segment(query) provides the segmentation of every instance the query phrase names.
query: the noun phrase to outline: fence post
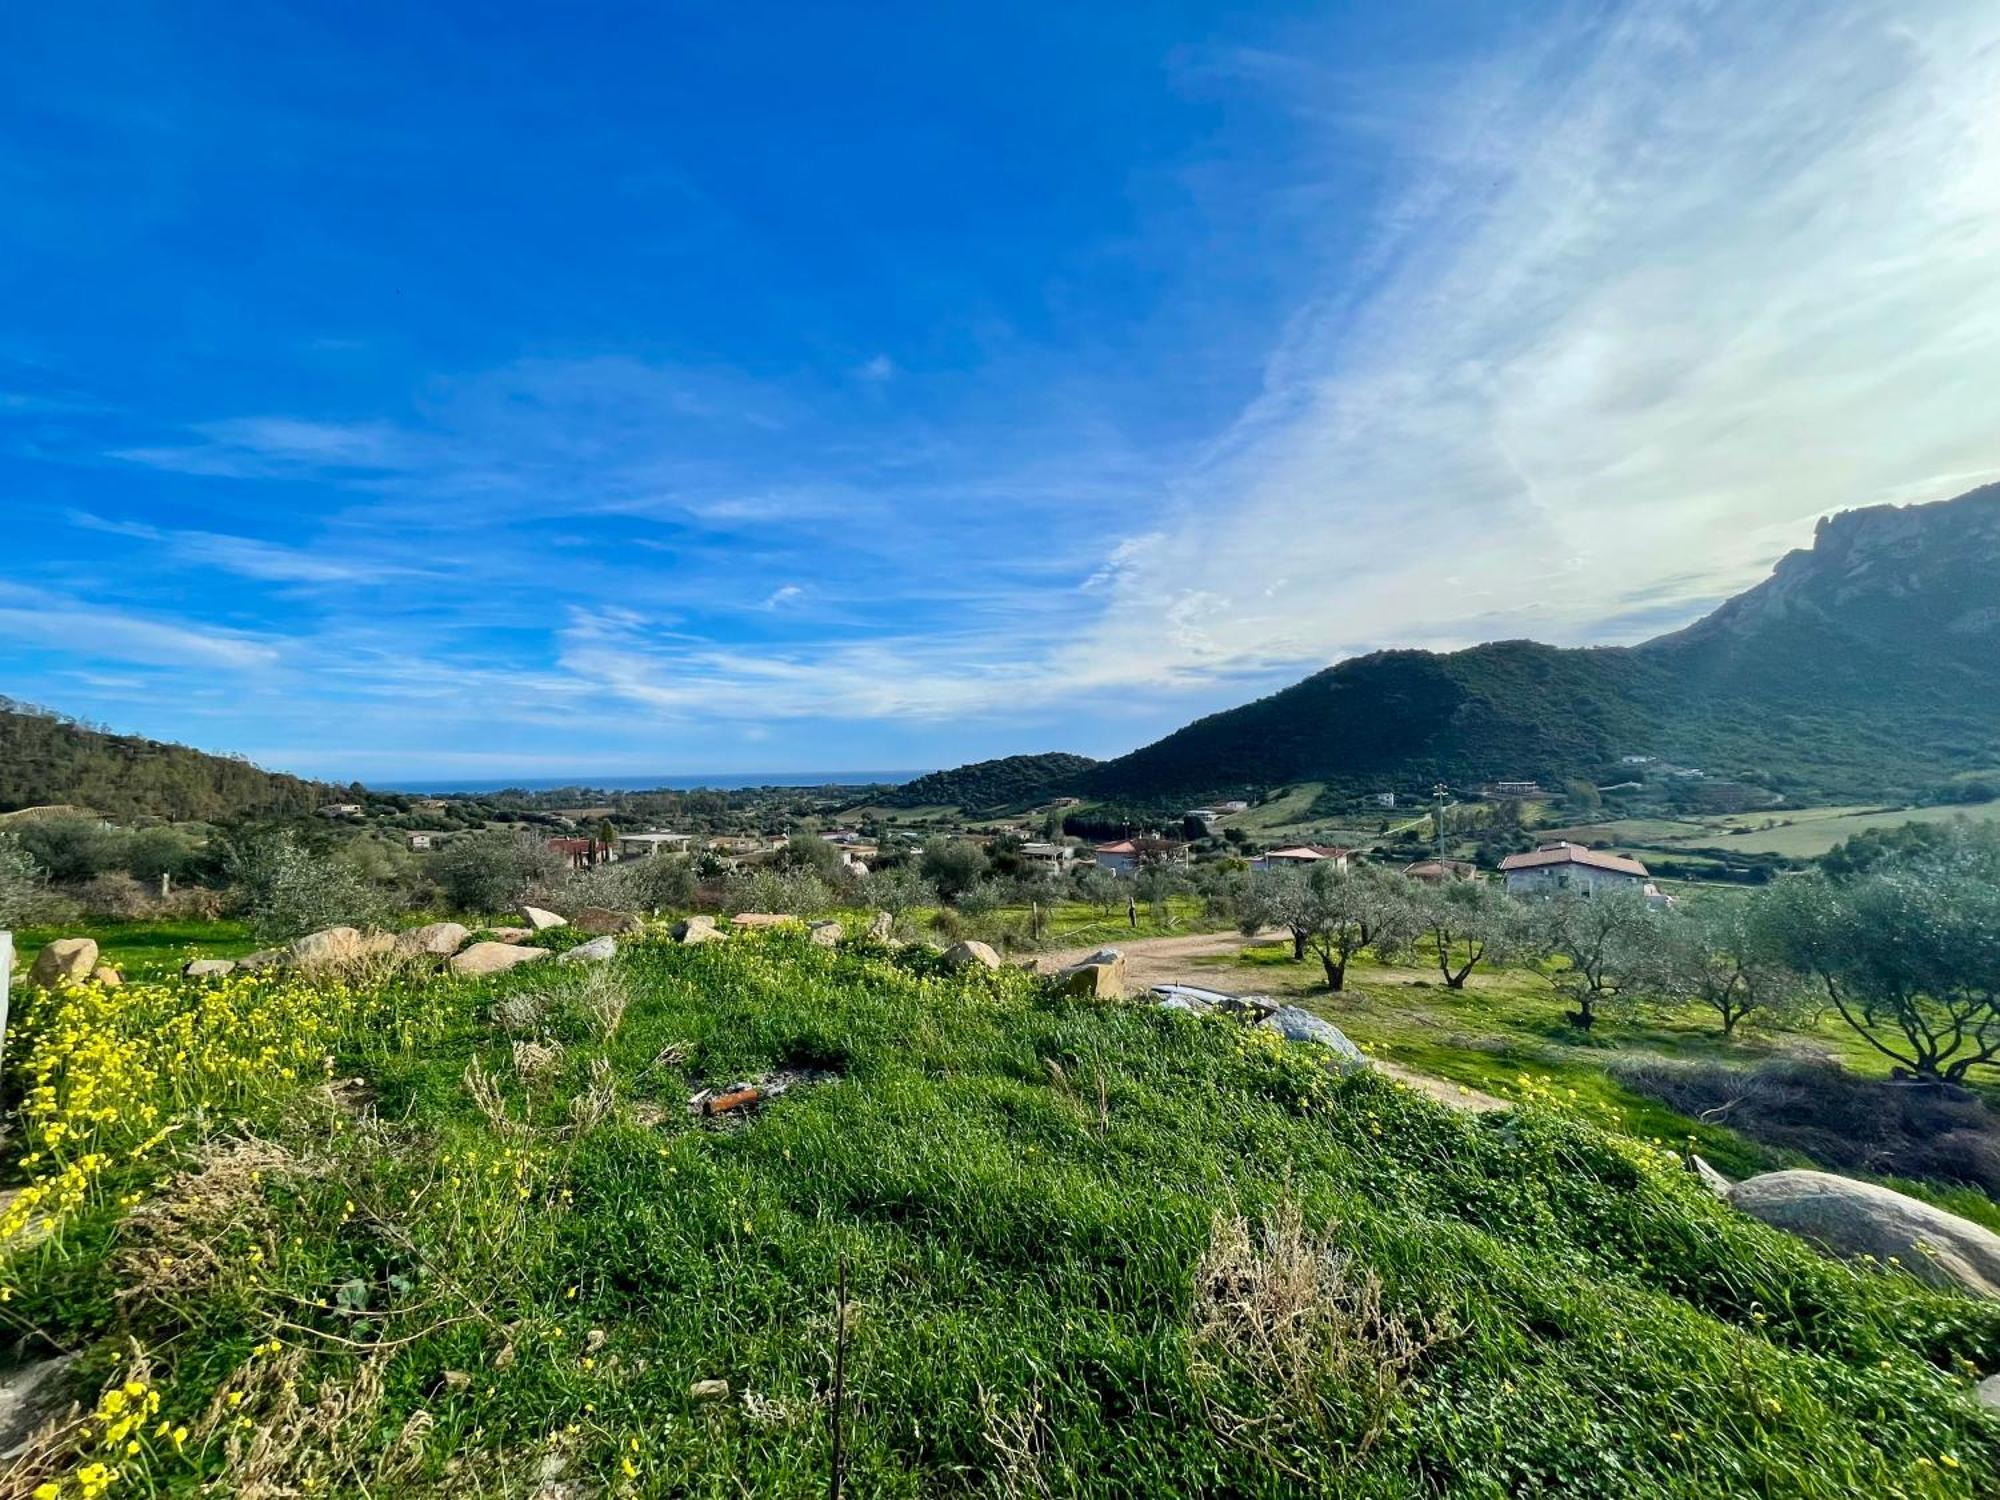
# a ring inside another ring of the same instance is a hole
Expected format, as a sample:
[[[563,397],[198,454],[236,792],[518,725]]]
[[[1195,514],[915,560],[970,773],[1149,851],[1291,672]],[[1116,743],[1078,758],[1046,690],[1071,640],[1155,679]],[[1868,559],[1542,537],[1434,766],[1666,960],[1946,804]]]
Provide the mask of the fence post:
[[[13,956],[13,934],[9,931],[0,931],[0,1062],[4,1062],[6,1035],[9,1017],[9,1002]]]

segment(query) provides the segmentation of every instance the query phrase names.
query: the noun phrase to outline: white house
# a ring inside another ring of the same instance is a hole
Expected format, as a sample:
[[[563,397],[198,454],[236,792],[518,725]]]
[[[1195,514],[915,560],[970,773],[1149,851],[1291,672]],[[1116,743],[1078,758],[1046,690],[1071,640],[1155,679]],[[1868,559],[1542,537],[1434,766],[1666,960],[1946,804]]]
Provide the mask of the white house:
[[[687,834],[664,832],[648,832],[632,834],[620,834],[616,842],[619,858],[648,857],[664,852],[679,853],[691,842],[692,836]]]
[[[1335,869],[1344,871],[1349,868],[1353,850],[1339,846],[1301,845],[1270,850],[1250,861],[1251,868],[1260,872],[1281,869],[1308,869],[1330,861]]]
[[[1629,889],[1654,894],[1645,864],[1631,858],[1564,841],[1544,845],[1534,851],[1506,856],[1499,865],[1510,894],[1522,895],[1551,894],[1569,889],[1585,894],[1610,889]]]
[[[1135,844],[1129,839],[1096,846],[1093,851],[1096,865],[1116,876],[1129,876],[1136,873],[1139,863],[1138,853]]]

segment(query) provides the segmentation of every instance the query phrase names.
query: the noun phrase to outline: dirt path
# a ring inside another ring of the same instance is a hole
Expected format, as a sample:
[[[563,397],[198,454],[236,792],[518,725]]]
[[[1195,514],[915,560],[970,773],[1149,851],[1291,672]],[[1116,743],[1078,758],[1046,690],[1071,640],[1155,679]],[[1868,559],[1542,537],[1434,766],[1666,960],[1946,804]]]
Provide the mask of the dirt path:
[[[1236,932],[1214,932],[1175,937],[1112,940],[1087,947],[1038,954],[1040,969],[1046,973],[1079,961],[1102,948],[1114,947],[1126,956],[1128,991],[1137,993],[1162,983],[1210,984],[1219,978],[1191,960],[1231,956],[1252,943],[1270,943],[1275,935],[1247,938]],[[1508,1108],[1507,1102],[1495,1096],[1443,1080],[1388,1061],[1374,1060],[1372,1065],[1395,1080],[1452,1107],[1482,1112]]]

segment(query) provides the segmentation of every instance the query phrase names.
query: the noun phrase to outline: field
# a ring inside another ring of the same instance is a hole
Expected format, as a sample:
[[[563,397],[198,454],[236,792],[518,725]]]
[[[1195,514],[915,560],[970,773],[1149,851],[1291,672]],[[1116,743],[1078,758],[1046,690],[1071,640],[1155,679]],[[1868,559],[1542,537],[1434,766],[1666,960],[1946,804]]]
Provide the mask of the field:
[[[823,1495],[836,1461],[852,1495],[1979,1495],[2000,1484],[2000,1431],[1969,1402],[1970,1372],[2000,1366],[2000,1310],[1826,1258],[1705,1198],[1670,1151],[1600,1129],[1554,1093],[1500,1116],[1471,1116],[1221,1020],[1055,999],[1018,971],[948,978],[924,954],[767,936],[689,949],[641,944],[605,969],[528,970],[480,984],[385,976],[316,989],[283,979],[140,987],[26,1007],[8,1066],[53,1090],[35,1114],[35,1152],[98,1155],[95,1177],[5,1259],[0,1318],[82,1358],[88,1419],[31,1452],[12,1482],[100,1492],[504,1493],[664,1495]],[[689,1090],[792,1069],[794,1090],[731,1128],[690,1116]],[[9,1160],[31,1182],[55,1170],[47,1156]]]
[[[1614,820],[1549,831],[1548,837],[1569,837],[1603,846],[1671,851],[1693,848],[1713,848],[1750,854],[1774,854],[1794,859],[1812,859],[1824,854],[1848,837],[1871,828],[1892,828],[1907,823],[1941,823],[1960,817],[1976,821],[2000,821],[2000,801],[1975,804],[1894,808],[1841,806],[1684,819],[1639,818]]]

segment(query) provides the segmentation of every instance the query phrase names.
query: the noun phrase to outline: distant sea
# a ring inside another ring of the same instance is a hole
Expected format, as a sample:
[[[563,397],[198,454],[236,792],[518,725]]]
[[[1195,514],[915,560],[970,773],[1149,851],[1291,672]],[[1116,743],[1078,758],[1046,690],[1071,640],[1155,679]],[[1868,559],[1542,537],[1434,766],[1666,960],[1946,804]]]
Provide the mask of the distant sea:
[[[415,795],[479,794],[512,789],[543,791],[571,788],[605,791],[696,790],[735,790],[765,787],[798,787],[902,784],[929,772],[905,769],[828,772],[773,772],[742,774],[672,775],[628,777],[577,776],[474,780],[414,780],[386,783],[376,790]]]

